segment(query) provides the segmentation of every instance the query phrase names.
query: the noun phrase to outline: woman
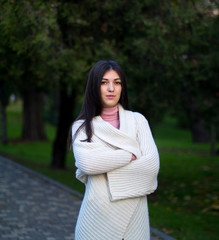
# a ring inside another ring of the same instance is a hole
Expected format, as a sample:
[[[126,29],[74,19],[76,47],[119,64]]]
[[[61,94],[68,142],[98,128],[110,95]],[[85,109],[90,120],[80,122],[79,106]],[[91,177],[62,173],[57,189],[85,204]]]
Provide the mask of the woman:
[[[89,72],[84,101],[81,112],[72,127],[73,149],[77,169],[76,173],[76,177],[87,186],[76,225],[75,236],[75,240],[146,240],[150,238],[147,199],[146,195],[154,192],[157,187],[157,176],[159,168],[159,158],[157,149],[155,144],[147,121],[144,116],[139,113],[133,112],[126,110],[128,105],[126,82],[123,72],[119,64],[111,60],[107,61],[101,60],[94,65]]]

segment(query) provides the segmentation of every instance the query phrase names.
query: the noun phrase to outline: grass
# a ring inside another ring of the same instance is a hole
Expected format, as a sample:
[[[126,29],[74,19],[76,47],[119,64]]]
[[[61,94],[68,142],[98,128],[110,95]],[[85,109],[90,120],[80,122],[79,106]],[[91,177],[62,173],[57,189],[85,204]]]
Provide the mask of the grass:
[[[202,156],[195,153],[161,153],[161,170],[159,176],[159,187],[155,195],[155,200],[150,204],[151,216],[151,221],[157,228],[161,229],[165,232],[170,233],[178,239],[192,239],[196,240],[203,239],[218,239],[217,221],[218,215],[218,188],[216,176],[217,176],[217,160],[206,155]]]
[[[192,143],[192,138],[191,133],[187,130],[178,128],[175,120],[171,118],[167,118],[163,123],[159,125],[155,132],[154,136],[159,149],[161,166],[159,176],[159,187],[154,196],[152,194],[152,202],[149,204],[150,208],[150,217],[152,225],[177,238],[183,240],[217,240],[219,235],[217,222],[218,216],[219,205],[218,198],[218,186],[217,173],[219,156],[212,157],[210,154],[210,148],[209,144],[196,144]]]
[[[217,171],[219,157],[213,157],[209,155],[210,148],[208,144],[196,144],[192,143],[191,135],[188,130],[178,128],[176,122],[173,118],[167,118],[164,122],[157,127],[154,132],[154,136],[159,150],[161,165],[159,176],[159,187],[157,191],[149,197],[150,220],[152,226],[174,237],[179,240],[214,240],[218,239],[219,234],[217,225],[219,204],[218,199]],[[0,154],[6,156],[69,186],[74,189],[84,193],[84,186],[74,178],[74,173],[75,169],[73,155],[70,151],[67,155],[66,170],[54,170],[50,168],[52,144],[55,134],[55,127],[46,123],[46,130],[48,138],[48,142],[21,142],[14,140],[20,137],[21,133],[21,103],[10,104],[7,110],[8,116],[8,135],[11,140],[8,145],[0,145]]]

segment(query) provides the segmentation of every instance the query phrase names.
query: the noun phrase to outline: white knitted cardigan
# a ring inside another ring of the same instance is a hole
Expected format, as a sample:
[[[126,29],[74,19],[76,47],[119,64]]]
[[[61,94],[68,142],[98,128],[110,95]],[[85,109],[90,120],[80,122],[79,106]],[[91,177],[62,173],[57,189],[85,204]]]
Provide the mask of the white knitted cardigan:
[[[107,122],[106,122],[99,116],[95,117],[92,122],[93,130],[92,142],[88,142],[80,141],[86,139],[86,135],[84,129],[79,132],[73,144],[73,150],[75,158],[75,163],[77,168],[76,177],[87,186],[77,222],[75,234],[75,240],[123,240],[150,240],[147,200],[146,195],[155,191],[157,187],[157,177],[159,169],[159,155],[150,130],[147,120],[139,113],[124,110],[120,104],[119,109],[120,129],[117,129]],[[83,121],[81,120],[74,123],[72,130],[73,136]],[[136,156],[137,160],[131,161],[132,153]]]

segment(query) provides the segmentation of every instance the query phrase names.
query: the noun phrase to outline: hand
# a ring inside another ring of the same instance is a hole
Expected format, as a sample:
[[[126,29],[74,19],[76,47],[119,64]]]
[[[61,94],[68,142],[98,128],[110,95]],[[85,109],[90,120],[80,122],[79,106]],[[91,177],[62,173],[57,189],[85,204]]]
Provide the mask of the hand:
[[[136,157],[133,153],[132,156],[131,161],[136,160]]]

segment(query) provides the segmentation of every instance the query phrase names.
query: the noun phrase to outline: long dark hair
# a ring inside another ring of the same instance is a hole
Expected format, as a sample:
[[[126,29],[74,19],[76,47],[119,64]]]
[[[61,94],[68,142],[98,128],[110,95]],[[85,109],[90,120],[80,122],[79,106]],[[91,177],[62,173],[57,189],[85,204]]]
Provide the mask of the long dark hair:
[[[101,83],[104,74],[110,70],[116,71],[119,76],[121,80],[122,86],[122,90],[119,102],[123,107],[124,109],[128,109],[128,103],[127,88],[125,76],[123,70],[120,65],[116,62],[112,60],[99,60],[90,70],[88,76],[85,92],[84,100],[81,111],[75,121],[80,120],[85,120],[81,126],[77,130],[73,138],[73,142],[79,132],[84,126],[87,137],[84,141],[90,142],[93,134],[93,130],[91,124],[92,119],[96,116],[98,116],[101,114],[103,106],[102,107],[101,95],[100,91]]]

